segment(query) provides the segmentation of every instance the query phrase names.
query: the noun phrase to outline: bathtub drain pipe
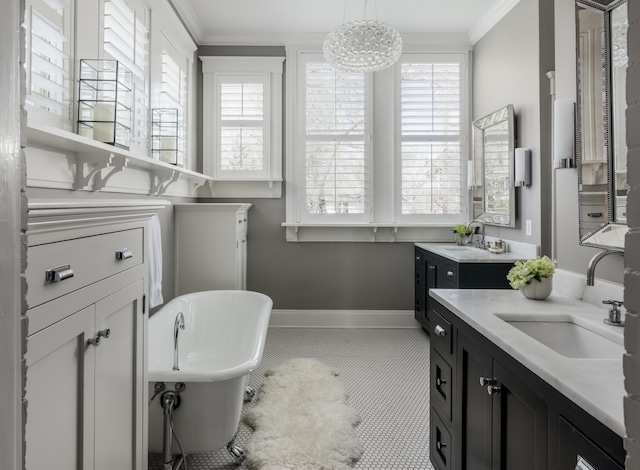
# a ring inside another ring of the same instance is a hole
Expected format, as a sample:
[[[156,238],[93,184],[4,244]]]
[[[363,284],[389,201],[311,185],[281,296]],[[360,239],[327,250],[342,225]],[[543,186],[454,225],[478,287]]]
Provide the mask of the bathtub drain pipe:
[[[172,423],[173,419],[173,412],[179,403],[179,398],[177,393],[173,391],[168,391],[163,393],[161,397],[164,417],[163,430],[163,452],[162,456],[163,466],[163,470],[177,470],[185,463],[184,454],[178,456],[174,459],[172,452],[173,436],[173,427]]]

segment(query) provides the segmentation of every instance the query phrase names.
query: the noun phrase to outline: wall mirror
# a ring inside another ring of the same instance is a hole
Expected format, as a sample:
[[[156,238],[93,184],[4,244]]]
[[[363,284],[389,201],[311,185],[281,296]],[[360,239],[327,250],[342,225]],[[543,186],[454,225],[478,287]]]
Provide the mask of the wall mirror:
[[[609,249],[623,249],[626,231],[627,156],[625,118],[626,102],[627,37],[628,21],[626,0],[576,0],[577,68],[577,92],[576,145],[579,175],[579,227],[580,245]]]
[[[514,110],[512,105],[511,104],[473,122],[473,218],[477,219],[488,225],[493,225],[511,227],[515,226],[514,154],[515,148],[515,125]]]

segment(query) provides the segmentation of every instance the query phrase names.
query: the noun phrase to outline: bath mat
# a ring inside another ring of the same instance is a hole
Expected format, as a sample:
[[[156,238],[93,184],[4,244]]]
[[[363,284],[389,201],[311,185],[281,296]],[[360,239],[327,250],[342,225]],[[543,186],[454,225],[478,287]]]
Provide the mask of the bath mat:
[[[300,358],[290,360],[265,372],[266,378],[257,399],[257,404],[246,413],[244,419],[254,430],[246,444],[247,458],[244,465],[253,470],[281,470],[285,469],[308,470],[349,470],[363,453],[361,444],[354,431],[354,426],[361,422],[357,411],[346,404],[347,394],[345,387],[337,377],[338,371],[315,359]]]

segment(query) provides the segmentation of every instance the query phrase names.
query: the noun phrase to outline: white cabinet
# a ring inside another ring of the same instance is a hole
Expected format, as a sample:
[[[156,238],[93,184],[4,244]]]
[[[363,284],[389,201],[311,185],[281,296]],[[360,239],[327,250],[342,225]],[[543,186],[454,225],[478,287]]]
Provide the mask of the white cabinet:
[[[175,296],[198,291],[231,289],[246,290],[248,211],[252,204],[216,203],[175,204]]]
[[[147,318],[145,303],[147,287],[147,235],[148,219],[164,202],[145,203],[126,201],[115,201],[101,205],[97,202],[54,203],[30,201],[26,279],[27,283],[28,323],[26,362],[26,469],[111,469],[136,470],[147,468],[146,435],[147,410],[146,397],[146,358],[145,345]]]

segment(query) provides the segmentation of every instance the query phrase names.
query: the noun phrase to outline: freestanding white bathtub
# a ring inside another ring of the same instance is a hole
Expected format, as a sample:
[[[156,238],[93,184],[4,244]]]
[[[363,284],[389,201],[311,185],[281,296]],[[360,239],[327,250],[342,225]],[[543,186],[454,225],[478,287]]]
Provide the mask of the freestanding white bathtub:
[[[261,361],[273,301],[267,296],[258,292],[222,290],[191,293],[173,299],[150,318],[148,332],[148,371],[149,397],[153,396],[155,383],[164,382],[167,390],[174,390],[176,383],[183,383],[187,386],[180,394],[180,406],[173,411],[173,424],[175,433],[185,453],[197,453],[215,450],[223,447],[233,440],[238,428],[244,397],[244,388],[248,381],[249,375]],[[149,452],[162,453],[163,412],[159,394],[149,407]],[[179,371],[172,370],[174,347],[174,322],[179,312],[183,312],[185,329],[179,331]],[[174,438],[173,452],[178,453],[179,449]]]

